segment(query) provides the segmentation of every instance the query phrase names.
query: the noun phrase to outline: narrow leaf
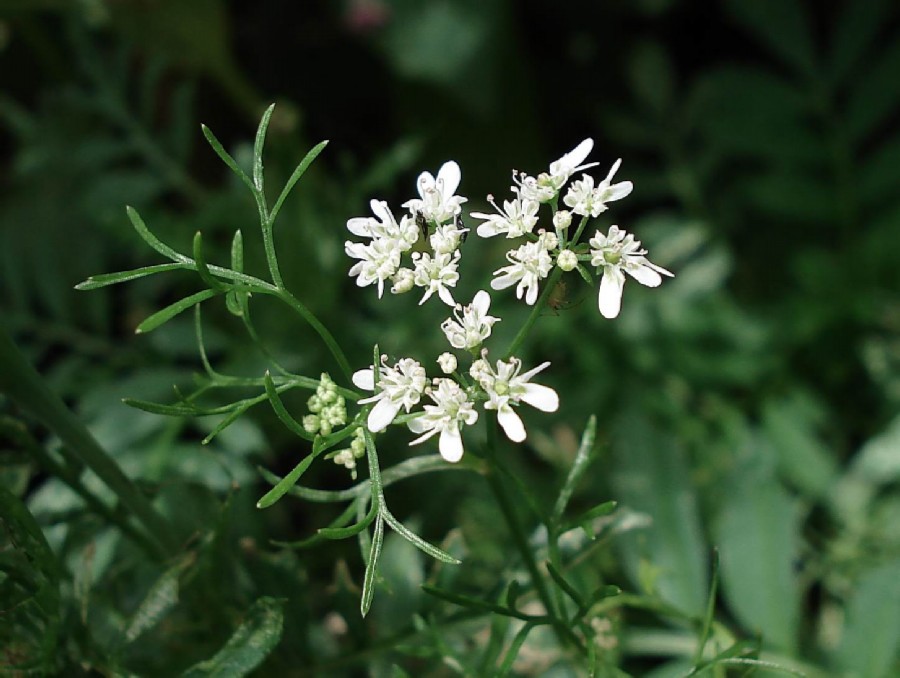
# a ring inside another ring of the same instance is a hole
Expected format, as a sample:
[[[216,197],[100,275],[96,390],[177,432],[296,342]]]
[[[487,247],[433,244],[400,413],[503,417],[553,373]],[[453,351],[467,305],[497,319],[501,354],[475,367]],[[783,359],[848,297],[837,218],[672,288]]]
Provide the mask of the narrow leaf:
[[[107,286],[129,281],[164,272],[189,269],[189,267],[182,263],[168,263],[149,266],[131,270],[104,274],[94,275],[75,286],[75,289],[82,291],[98,289]]]
[[[551,524],[558,524],[578,483],[592,460],[595,448],[594,444],[596,435],[596,416],[592,414],[588,421],[582,436],[580,445],[567,478],[561,490],[555,505],[551,519]]]
[[[196,231],[193,241],[193,255],[196,265],[196,269],[201,278],[208,287],[214,290],[221,291],[226,287],[218,280],[213,277],[210,271],[202,252],[202,236],[200,231]]]
[[[579,608],[585,608],[587,607],[580,593],[566,580],[562,574],[549,560],[546,564],[547,570],[551,577],[564,593],[566,593]]]
[[[267,371],[264,376],[266,393],[270,403],[277,416],[287,428],[297,436],[309,441],[313,440],[315,437],[305,430],[301,424],[292,417],[285,407],[280,397],[272,380],[270,373]]]
[[[218,294],[217,290],[206,289],[189,296],[178,301],[153,314],[144,320],[137,328],[135,332],[139,334],[151,331],[159,327],[167,322],[177,315],[190,308],[196,304],[211,298]]]
[[[200,443],[207,446],[215,437],[238,419],[251,407],[258,402],[254,399],[251,399],[243,401],[226,415]]]
[[[377,566],[383,544],[384,534],[384,523],[380,515],[376,518],[371,547],[366,565],[360,606],[361,614],[364,618],[370,609],[374,594],[375,580],[377,572]]]
[[[281,193],[275,203],[271,211],[269,218],[270,222],[274,221],[285,200],[295,185],[303,175],[308,168],[329,142],[326,140],[321,142],[310,150],[296,168],[286,183]]]
[[[244,268],[244,256],[242,232],[240,229],[235,231],[231,246],[231,267],[234,271],[243,272]]]
[[[262,117],[255,138],[253,154],[253,183],[257,191],[261,193],[263,189],[264,178],[263,177],[263,165],[262,156],[267,129],[275,106],[274,102],[267,108]]]
[[[249,189],[255,193],[255,189],[253,183],[244,171],[239,167],[234,159],[225,149],[210,129],[205,125],[201,125],[202,132],[210,145],[219,157],[241,180]]]
[[[131,643],[145,632],[158,624],[178,602],[179,590],[179,577],[192,559],[185,559],[166,570],[153,585],[125,627],[125,642]]]
[[[248,675],[261,664],[278,643],[281,638],[283,627],[283,611],[284,601],[268,597],[263,597],[256,601],[247,614],[245,620],[224,646],[214,657],[194,665],[183,675],[187,678],[198,678],[202,676],[216,676],[216,678],[236,678]]]
[[[512,668],[516,658],[529,633],[534,628],[535,624],[531,623],[526,623],[517,633],[509,647],[500,666],[498,668],[496,675],[500,677],[507,675]]]
[[[427,593],[435,597],[459,606],[478,611],[487,612],[491,612],[506,616],[511,616],[515,618],[521,618],[521,616],[513,613],[513,611],[498,605],[490,603],[486,600],[458,594],[426,584],[421,587]]]
[[[292,471],[283,478],[257,502],[257,508],[262,509],[267,508],[279,500],[292,487],[296,484],[315,459],[325,448],[316,451],[316,449],[296,465]]]
[[[719,576],[719,556],[718,552],[715,548],[713,551],[710,586],[706,612],[698,641],[697,649],[694,658],[695,667],[698,667],[702,659],[705,647],[709,637],[714,616]]]
[[[462,562],[426,541],[407,528],[394,517],[390,512],[384,509],[384,517],[389,526],[397,532],[398,534],[431,557],[443,562],[456,565]]]
[[[377,503],[373,502],[369,511],[362,519],[353,525],[345,527],[335,527],[321,528],[316,532],[324,538],[331,540],[340,540],[354,536],[364,531],[372,522],[378,513],[378,507]]]
[[[187,257],[178,253],[174,250],[166,245],[150,232],[146,225],[137,211],[132,206],[126,206],[126,213],[134,228],[146,243],[156,251],[166,257],[176,262],[191,264],[194,263]]]

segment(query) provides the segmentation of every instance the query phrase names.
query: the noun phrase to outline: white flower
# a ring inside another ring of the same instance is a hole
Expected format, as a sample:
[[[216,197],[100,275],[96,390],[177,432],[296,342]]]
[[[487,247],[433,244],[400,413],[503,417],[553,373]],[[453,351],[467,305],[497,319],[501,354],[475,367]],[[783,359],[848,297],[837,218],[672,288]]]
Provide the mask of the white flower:
[[[562,201],[576,214],[583,216],[589,216],[596,217],[601,213],[607,209],[595,191],[593,178],[585,173],[581,179],[576,181],[571,184],[568,191]]]
[[[487,238],[498,234],[505,233],[507,238],[514,238],[531,232],[538,221],[537,212],[540,204],[536,201],[521,197],[510,201],[504,201],[502,210],[497,206],[492,196],[488,196],[488,201],[497,209],[497,214],[492,214],[473,212],[472,217],[483,220],[482,224],[478,226],[477,231],[479,236]]]
[[[591,264],[603,269],[603,275],[600,286],[598,303],[601,314],[607,318],[615,318],[620,312],[622,291],[625,279],[623,271],[645,286],[654,287],[659,286],[662,281],[661,274],[672,277],[673,273],[648,261],[645,257],[647,251],[641,248],[640,241],[635,240],[633,236],[613,225],[606,236],[597,231],[589,242],[591,254]]]
[[[500,319],[487,314],[491,301],[489,294],[483,290],[476,293],[472,303],[464,307],[457,304],[453,314],[456,320],[449,318],[441,324],[441,327],[452,347],[459,349],[470,350],[479,346],[490,336],[492,325]]]
[[[569,272],[576,268],[578,263],[578,258],[575,252],[569,249],[565,249],[560,251],[557,257],[557,264],[562,271]]]
[[[558,189],[554,185],[551,178],[547,173],[543,173],[536,178],[528,175],[523,172],[518,172],[514,170],[512,175],[514,184],[511,188],[519,197],[519,199],[540,203],[544,203],[553,199],[558,194]]]
[[[395,242],[395,246],[404,252],[409,250],[418,239],[419,231],[414,219],[407,215],[397,222],[385,201],[370,200],[370,208],[377,218],[367,217],[355,217],[347,220],[347,229],[356,236],[374,239],[387,239]]]
[[[472,425],[477,421],[478,415],[464,390],[453,380],[446,378],[435,379],[436,387],[427,393],[436,405],[424,405],[425,414],[409,421],[408,426],[413,433],[422,435],[409,444],[417,444],[439,433],[439,450],[442,457],[449,462],[458,462],[464,454],[460,430],[463,425]]]
[[[379,298],[383,295],[384,281],[392,277],[398,270],[400,263],[401,253],[394,240],[386,238],[375,238],[369,244],[345,242],[345,251],[347,255],[361,260],[353,265],[349,272],[350,277],[357,276],[357,286],[363,287],[377,282]]]
[[[452,223],[443,225],[437,226],[434,233],[431,234],[429,240],[432,250],[437,254],[447,254],[455,252],[460,246],[463,236],[470,229],[458,228]]]
[[[408,208],[415,214],[420,214],[429,222],[435,224],[441,224],[461,213],[461,204],[468,199],[454,194],[460,184],[461,174],[458,164],[454,161],[448,161],[442,165],[436,178],[428,172],[421,173],[417,181],[417,186],[420,198],[407,201],[403,206]]]
[[[437,358],[437,362],[441,370],[444,374],[452,374],[457,369],[458,365],[457,358],[452,354],[448,352],[444,352]]]
[[[550,165],[550,175],[557,190],[578,170],[585,169],[596,165],[597,163],[582,164],[593,147],[593,139],[587,138],[572,150]]]
[[[373,396],[359,401],[359,404],[376,403],[368,415],[367,426],[372,433],[382,431],[393,421],[402,407],[408,412],[418,403],[428,384],[424,368],[415,360],[408,358],[400,359],[393,368],[386,365],[386,356],[382,356],[378,384],[374,380],[374,368],[368,368],[355,372],[352,376],[352,381],[358,388],[378,392]]]
[[[507,362],[498,359],[495,372],[485,359],[477,371],[470,369],[470,375],[477,380],[489,397],[484,409],[497,410],[498,421],[509,439],[515,442],[522,442],[526,437],[524,425],[512,406],[524,402],[544,412],[553,412],[558,409],[559,401],[557,393],[549,387],[528,382],[532,377],[550,365],[546,362],[520,375],[522,363],[518,358],[513,357]]]
[[[595,199],[603,203],[614,201],[627,197],[633,191],[633,185],[631,181],[625,181],[614,184],[611,183],[614,176],[623,161],[619,158],[613,165],[607,176],[597,187],[595,191],[596,195]]]
[[[552,260],[542,239],[535,242],[527,243],[517,249],[509,251],[506,256],[511,265],[501,268],[494,272],[495,277],[491,282],[491,287],[496,290],[504,289],[517,283],[516,292],[517,299],[521,299],[526,290],[525,299],[527,304],[533,305],[537,299],[539,281],[547,276],[552,267]]]
[[[416,253],[412,255],[415,266],[414,275],[415,286],[427,288],[419,304],[421,305],[436,292],[443,302],[453,307],[455,303],[448,287],[455,287],[459,277],[457,270],[461,254],[456,251],[452,253],[436,253],[433,257],[427,253]]]

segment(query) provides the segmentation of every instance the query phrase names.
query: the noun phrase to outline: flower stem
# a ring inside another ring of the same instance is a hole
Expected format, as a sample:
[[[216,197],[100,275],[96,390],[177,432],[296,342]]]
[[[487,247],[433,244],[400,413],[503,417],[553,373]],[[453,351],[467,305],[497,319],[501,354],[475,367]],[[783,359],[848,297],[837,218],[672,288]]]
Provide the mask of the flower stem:
[[[548,278],[544,288],[539,298],[535,304],[529,316],[514,338],[504,355],[504,359],[508,360],[516,351],[524,341],[540,314],[563,272],[559,267],[556,266]]]
[[[515,545],[528,571],[534,587],[546,610],[552,626],[561,644],[575,646],[581,653],[587,653],[581,641],[558,615],[545,579],[539,569],[526,535],[515,513],[513,500],[498,473],[496,455],[496,426],[487,424],[487,452],[486,457],[489,467],[486,478],[512,535]]]

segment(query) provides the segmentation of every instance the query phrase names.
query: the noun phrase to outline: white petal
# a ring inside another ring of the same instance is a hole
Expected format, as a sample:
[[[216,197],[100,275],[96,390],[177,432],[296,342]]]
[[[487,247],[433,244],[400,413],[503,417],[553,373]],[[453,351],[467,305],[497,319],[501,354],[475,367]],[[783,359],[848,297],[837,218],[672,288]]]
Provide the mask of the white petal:
[[[618,158],[611,168],[604,182],[610,183],[615,174],[618,170],[622,162],[622,158]]]
[[[492,221],[485,222],[478,226],[476,230],[479,237],[486,238],[492,237],[501,233],[505,233],[506,229],[500,227],[497,222],[492,220]]]
[[[511,407],[506,406],[498,411],[498,422],[501,426],[509,439],[514,442],[521,442],[525,440],[526,436],[526,432],[523,424],[520,418]]]
[[[641,265],[633,268],[629,267],[624,270],[643,285],[650,287],[656,287],[660,285],[662,281],[662,279],[659,273],[647,266]]]
[[[538,284],[533,284],[528,287],[526,298],[526,303],[529,305],[534,305],[537,299],[538,293]]]
[[[435,179],[429,172],[425,171],[420,174],[417,180],[417,184],[420,196],[424,200],[427,190],[433,188],[435,184]]]
[[[456,303],[452,296],[451,292],[443,285],[438,288],[438,294],[441,300],[446,304],[451,307],[455,307]]]
[[[580,143],[576,148],[571,151],[565,156],[569,164],[573,167],[581,164],[586,158],[592,149],[594,144],[593,139],[587,138]]]
[[[549,387],[538,384],[533,384],[529,383],[524,385],[525,393],[521,396],[521,400],[541,411],[546,412],[554,412],[558,410],[559,406],[559,397],[555,390]]]
[[[605,271],[600,285],[598,301],[600,311],[603,316],[610,319],[617,317],[620,311],[621,303],[623,279],[619,273]]]
[[[624,181],[612,185],[608,188],[603,198],[607,201],[615,201],[627,197],[633,190],[633,183],[630,181]]]
[[[348,220],[346,225],[348,230],[355,235],[362,237],[372,237],[372,233],[369,224],[370,219],[367,217],[355,217]]]
[[[545,362],[523,373],[518,376],[518,380],[521,381],[526,382],[532,378],[536,374],[540,372],[549,367],[551,363],[549,361],[545,361]]]
[[[480,290],[475,294],[472,304],[472,308],[478,315],[482,316],[486,315],[489,309],[491,301],[490,295],[485,290]]]
[[[443,164],[438,173],[438,181],[443,180],[443,196],[445,199],[453,195],[456,191],[460,183],[461,178],[461,174],[459,166],[456,162],[451,160]]]
[[[378,217],[381,222],[389,222],[393,220],[386,201],[373,200],[370,201],[370,207],[373,213]]]
[[[669,277],[674,277],[675,274],[662,267],[645,260],[644,264],[652,269],[657,272],[661,274],[665,275]]]
[[[360,389],[372,391],[374,390],[374,368],[367,368],[355,372],[352,376],[352,383]]]
[[[457,462],[462,458],[463,452],[463,447],[461,435],[459,430],[454,423],[450,428],[442,430],[439,440],[439,450],[442,457],[447,461],[453,463]]]
[[[416,434],[420,434],[428,430],[432,430],[427,426],[425,417],[419,417],[411,419],[406,423],[411,432]]]
[[[520,276],[517,276],[513,273],[506,273],[493,279],[490,284],[492,289],[499,290],[507,288],[513,285],[519,280]]]
[[[394,419],[397,415],[401,405],[396,403],[385,397],[380,400],[370,412],[368,417],[367,424],[370,431],[377,432],[384,430]]]

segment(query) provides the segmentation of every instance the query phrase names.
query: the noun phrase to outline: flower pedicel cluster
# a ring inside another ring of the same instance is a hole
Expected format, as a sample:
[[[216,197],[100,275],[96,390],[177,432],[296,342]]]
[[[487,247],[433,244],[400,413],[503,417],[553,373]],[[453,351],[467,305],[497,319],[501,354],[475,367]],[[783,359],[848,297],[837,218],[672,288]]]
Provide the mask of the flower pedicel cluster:
[[[411,432],[419,436],[409,444],[418,444],[438,434],[440,455],[454,463],[463,455],[462,429],[478,421],[478,406],[496,412],[498,422],[510,440],[521,443],[527,435],[516,409],[523,402],[547,413],[558,410],[559,398],[553,389],[530,381],[551,363],[547,362],[523,372],[521,360],[515,357],[490,363],[484,344],[499,318],[489,315],[491,296],[482,289],[466,307],[454,301],[451,290],[459,281],[460,248],[468,231],[461,222],[462,205],[468,199],[455,195],[461,179],[460,167],[453,161],[443,164],[436,178],[426,171],[417,178],[419,197],[403,204],[409,210],[397,221],[386,202],[374,200],[370,203],[374,216],[348,219],[348,231],[369,242],[346,242],[346,254],[358,260],[349,271],[360,287],[376,284],[381,298],[386,280],[392,281],[391,292],[399,295],[420,286],[424,291],[420,305],[435,294],[454,311],[440,326],[451,347],[473,359],[466,375],[459,372],[457,356],[447,351],[436,359],[443,376],[429,379],[422,364],[410,358],[401,358],[391,366],[383,355],[379,366],[358,371],[352,376],[356,387],[375,393],[359,404],[373,404],[365,424],[373,434],[384,430],[402,411],[410,413],[423,402],[421,414],[406,421]],[[601,276],[598,303],[602,316],[615,319],[619,312],[626,273],[645,286],[657,287],[671,272],[646,260],[646,252],[632,235],[612,224],[605,234],[598,230],[584,243],[579,242],[588,222],[608,210],[608,203],[627,197],[634,187],[630,181],[613,182],[622,160],[615,162],[607,176],[597,184],[588,173],[569,183],[575,173],[598,164],[583,164],[594,145],[588,138],[536,177],[513,171],[513,198],[498,206],[492,196],[487,196],[496,213],[471,212],[471,217],[481,221],[475,232],[483,239],[500,235],[526,242],[506,252],[507,265],[496,270],[490,288],[499,291],[515,285],[516,297],[533,306],[537,302],[541,285],[558,267],[560,273],[577,270],[586,281],[593,282],[588,266]],[[540,206],[549,205],[551,228],[538,228]],[[412,251],[421,234],[427,237],[431,252]],[[567,183],[568,189],[561,200],[568,209],[559,209],[558,202]],[[411,267],[403,265],[403,255],[408,254]],[[573,214],[582,218],[573,229]]]

